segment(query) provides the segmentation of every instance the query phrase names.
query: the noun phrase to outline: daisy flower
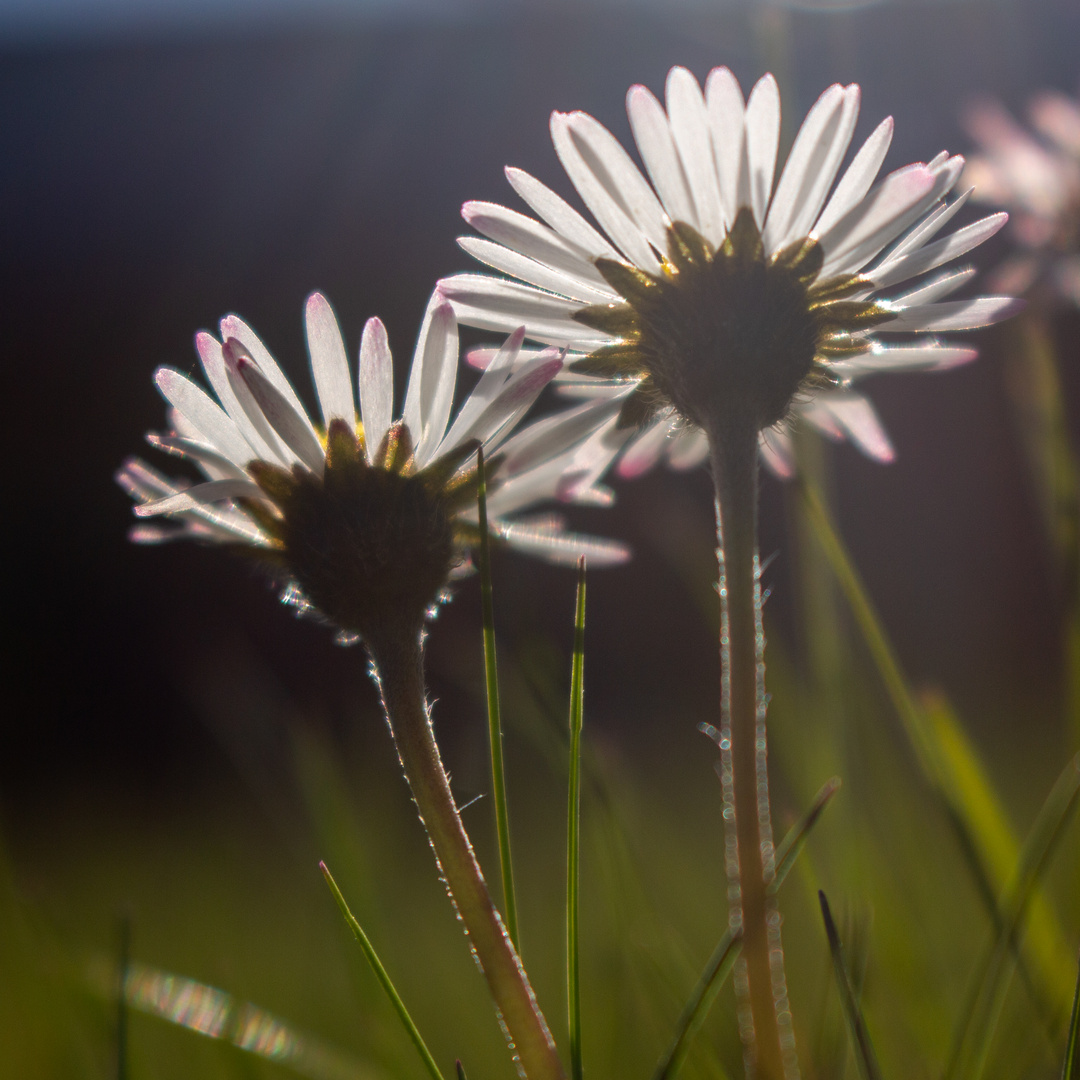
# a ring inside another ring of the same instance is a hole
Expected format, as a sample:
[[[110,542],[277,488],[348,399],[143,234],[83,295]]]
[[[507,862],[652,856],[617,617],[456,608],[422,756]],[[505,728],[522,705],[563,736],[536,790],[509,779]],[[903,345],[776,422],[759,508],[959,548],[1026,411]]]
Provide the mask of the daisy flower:
[[[964,117],[965,127],[982,151],[968,160],[963,179],[976,186],[976,198],[985,203],[1008,207],[1013,216],[1012,234],[1027,251],[1000,266],[994,280],[1011,291],[1026,292],[1040,276],[1062,297],[1080,306],[1080,102],[1059,93],[1041,93],[1030,102],[1028,113],[1033,133],[1023,128],[997,103],[986,101],[970,107]]]
[[[731,929],[742,933],[741,1024],[751,1073],[765,1080],[795,1080],[798,1074],[775,895],[767,889],[775,871],[767,776],[762,620],[757,543],[758,453],[782,476],[795,469],[790,428],[796,416],[836,439],[847,436],[872,457],[887,461],[894,453],[871,405],[851,384],[871,372],[945,368],[974,358],[972,348],[939,340],[937,333],[972,329],[1008,316],[1020,303],[1008,297],[950,298],[974,273],[969,267],[931,274],[982,243],[1005,223],[1003,212],[943,235],[971,192],[947,201],[961,174],[964,159],[944,153],[876,179],[892,140],[892,118],[881,122],[840,173],[859,116],[860,88],[832,85],[809,110],[775,185],[781,103],[773,76],[762,77],[746,100],[729,69],[715,68],[703,90],[688,70],[676,67],[668,75],[665,107],[644,86],[631,87],[626,102],[645,176],[611,133],[586,113],[552,114],[551,132],[557,155],[596,226],[530,174],[508,168],[508,181],[538,219],[492,203],[466,203],[463,216],[481,235],[461,239],[464,249],[511,279],[464,273],[439,283],[462,323],[505,332],[523,323],[532,342],[569,349],[572,392],[585,395],[624,394],[617,423],[634,436],[620,460],[623,473],[641,473],[663,456],[686,467],[711,457],[716,496],[723,674],[720,723]]]
[[[626,558],[623,546],[564,533],[557,518],[511,521],[508,516],[546,498],[602,499],[595,481],[615,452],[595,427],[613,423],[615,404],[601,399],[508,436],[564,362],[558,349],[521,354],[522,332],[512,333],[455,415],[451,415],[458,367],[457,324],[451,307],[437,292],[429,304],[413,360],[403,412],[393,419],[393,363],[385,328],[377,317],[367,321],[360,346],[357,401],[340,327],[328,301],[318,292],[307,299],[305,314],[307,341],[321,418],[314,423],[279,366],[251,328],[234,314],[220,321],[220,336],[199,332],[195,345],[214,398],[179,370],[161,366],[154,379],[170,407],[170,432],[147,435],[152,446],[193,461],[205,479],[195,485],[166,477],[138,458],[126,462],[116,478],[136,501],[135,514],[148,521],[131,533],[141,543],[187,537],[246,549],[276,567],[291,582],[283,596],[301,608],[313,608],[350,635],[364,635],[381,622],[400,617],[414,619],[432,606],[449,580],[467,567],[468,548],[478,539],[475,451],[482,445],[489,462],[487,482],[492,535],[551,560],[572,562],[584,553],[595,566]]]
[[[539,180],[516,168],[505,170],[512,187],[540,220],[491,203],[466,202],[462,215],[482,236],[461,238],[464,250],[516,281],[476,274],[461,274],[439,283],[462,323],[505,332],[524,322],[531,340],[570,349],[570,373],[635,382],[622,419],[641,429],[619,463],[623,474],[639,474],[665,454],[675,466],[691,467],[709,455],[709,430],[730,410],[754,418],[765,463],[782,476],[793,472],[790,425],[797,416],[834,439],[849,438],[873,459],[890,460],[894,453],[870,403],[851,383],[871,373],[947,368],[974,358],[973,348],[938,339],[940,332],[972,329],[1008,316],[1018,304],[1008,297],[946,298],[970,279],[970,267],[924,276],[963,255],[995,233],[1007,219],[1001,212],[939,237],[971,193],[946,201],[962,173],[963,158],[946,154],[896,170],[874,183],[892,140],[893,120],[882,121],[839,175],[859,115],[859,87],[834,85],[821,95],[801,126],[778,182],[774,182],[780,127],[780,98],[772,75],[763,76],[746,99],[729,69],[715,68],[702,91],[691,72],[676,66],[667,77],[666,110],[645,86],[632,86],[626,99],[629,118],[646,177],[611,133],[585,112],[553,113],[550,130],[558,157],[599,230]]]

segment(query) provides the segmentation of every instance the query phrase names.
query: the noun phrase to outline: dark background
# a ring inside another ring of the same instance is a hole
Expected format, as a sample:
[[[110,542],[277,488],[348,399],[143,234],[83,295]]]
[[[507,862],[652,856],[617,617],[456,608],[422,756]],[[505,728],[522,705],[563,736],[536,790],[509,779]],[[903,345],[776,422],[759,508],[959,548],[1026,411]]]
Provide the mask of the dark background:
[[[0,282],[3,371],[4,697],[0,733],[0,821],[15,849],[49,839],[64,817],[101,802],[166,815],[206,802],[235,781],[236,762],[206,716],[229,713],[229,688],[240,672],[340,734],[369,731],[373,753],[388,754],[360,651],[334,648],[327,630],[289,618],[256,574],[217,550],[129,546],[130,503],[110,477],[164,413],[149,376],[163,362],[194,372],[193,332],[234,310],[256,327],[310,403],[301,320],[303,298],[316,287],[333,299],[353,354],[364,319],[378,313],[387,324],[402,380],[425,300],[436,278],[471,265],[455,245],[461,201],[480,197],[515,205],[501,166],[517,163],[569,196],[546,132],[549,110],[585,108],[627,138],[623,93],[635,81],[661,91],[667,68],[682,62],[702,80],[714,64],[729,64],[746,87],[768,68],[781,78],[789,126],[829,82],[859,80],[865,91],[857,141],[888,112],[898,121],[887,168],[967,146],[956,112],[971,96],[991,92],[1015,107],[1044,85],[1075,92],[1080,54],[1080,7],[1072,0],[896,3],[837,13],[727,4],[708,7],[537,5],[403,16],[348,14],[149,27],[0,41]],[[914,680],[944,685],[988,746],[1009,745],[1020,725],[1037,741],[1061,741],[1057,590],[1004,392],[1000,333],[988,332],[981,362],[950,374],[877,378],[869,389],[899,452],[894,466],[873,465],[845,446],[833,454],[839,520]],[[596,731],[645,756],[697,744],[693,723],[714,716],[718,668],[709,620],[711,495],[702,470],[618,485],[617,509],[574,513],[575,525],[627,539],[638,554],[632,566],[591,576],[588,708]],[[548,647],[560,666],[570,639],[573,575],[502,554],[495,565],[498,619],[508,660]],[[431,640],[430,671],[444,736],[480,731],[478,589],[472,580],[440,616]],[[762,552],[776,552],[770,613],[775,647],[798,653],[790,534],[781,486],[765,480]],[[1080,393],[1076,315],[1057,320],[1072,416]],[[483,783],[464,749],[463,784]],[[1007,250],[1000,239],[986,249],[987,264]]]

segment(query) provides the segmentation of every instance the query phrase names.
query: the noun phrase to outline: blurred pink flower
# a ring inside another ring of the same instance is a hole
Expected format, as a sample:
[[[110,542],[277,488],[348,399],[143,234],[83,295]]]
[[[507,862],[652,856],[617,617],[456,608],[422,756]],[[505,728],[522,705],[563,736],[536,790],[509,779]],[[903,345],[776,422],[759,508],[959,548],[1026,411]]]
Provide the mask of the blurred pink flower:
[[[1027,292],[1039,279],[1072,303],[1080,305],[1080,103],[1060,93],[1044,92],[1031,100],[1028,110],[1032,131],[1021,126],[995,101],[982,101],[968,107],[962,120],[981,151],[970,159],[961,180],[975,186],[975,198],[982,202],[1008,208],[1012,219],[1011,235],[1027,250],[1004,262],[993,275],[994,286],[1015,293]]]

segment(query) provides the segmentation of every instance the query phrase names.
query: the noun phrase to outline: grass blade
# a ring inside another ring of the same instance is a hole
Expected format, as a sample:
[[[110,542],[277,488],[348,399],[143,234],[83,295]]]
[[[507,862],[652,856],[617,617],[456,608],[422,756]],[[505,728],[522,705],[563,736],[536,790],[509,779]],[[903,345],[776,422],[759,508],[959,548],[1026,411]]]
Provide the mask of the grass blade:
[[[1020,853],[1008,816],[966,735],[943,699],[933,699],[925,709],[911,692],[894,651],[858,573],[817,491],[805,481],[798,481],[806,513],[851,610],[922,771],[932,787],[956,838],[977,890],[996,929],[1001,928],[996,898],[1006,885]],[[1072,984],[1071,973],[1061,961],[1069,953],[1051,907],[1040,894],[1033,899],[1038,919],[1029,944],[1046,990],[1038,993],[1020,955],[1016,957],[1037,1005],[1070,993]]]
[[[996,1024],[1008,987],[1009,968],[1007,961],[1036,891],[1040,879],[1080,799],[1080,760],[1080,756],[1072,760],[1059,777],[1042,807],[1024,844],[1016,870],[999,903],[1000,925],[976,969],[966,1007],[958,1023],[951,1056],[944,1075],[947,1080],[958,1076],[978,1080],[987,1060]]]
[[[1066,1052],[1063,1064],[1062,1075],[1062,1080],[1080,1080],[1080,1053],[1077,1048],[1080,1043],[1080,970],[1078,975],[1071,1013],[1070,1022],[1066,1044]]]
[[[656,1069],[653,1080],[671,1080],[679,1071],[684,1062],[694,1038],[704,1022],[715,999],[732,969],[741,947],[741,931],[734,934],[728,929],[717,945],[677,1022],[675,1036]]]
[[[817,793],[810,807],[788,832],[776,849],[774,878],[770,885],[772,891],[777,891],[785,879],[805,844],[811,830],[817,822],[825,808],[842,785],[839,777],[832,777]]]
[[[455,1068],[457,1080],[467,1080],[466,1074],[462,1063],[459,1059],[455,1061]]]
[[[881,1080],[881,1074],[844,957],[842,945],[824,891],[819,891],[819,898],[838,989],[854,1047],[856,1060],[862,1080]]]
[[[575,626],[571,681],[569,726],[570,730],[567,845],[567,987],[571,1080],[583,1080],[579,955],[579,887],[580,843],[581,739],[583,727],[585,602],[586,598],[585,560],[582,556],[579,563],[575,613]]]
[[[504,913],[508,934],[520,957],[519,927],[512,864],[504,766],[500,700],[496,658],[489,534],[486,501],[486,477],[483,449],[477,451],[477,484],[480,540],[479,547],[485,672],[493,798],[499,851]]]
[[[673,1039],[657,1066],[653,1080],[673,1080],[681,1068],[697,1033],[706,1019],[716,997],[730,973],[741,946],[741,936],[728,930],[723,936],[710,957],[677,1022]],[[784,838],[776,850],[776,870],[770,889],[776,891],[786,877],[825,807],[840,787],[840,778],[833,778],[822,787],[808,810]]]
[[[381,961],[363,929],[352,913],[325,863],[320,862],[320,868],[346,922],[352,931],[373,971],[393,1005],[433,1080],[443,1080],[442,1074]]]
[[[117,1080],[128,1080],[128,1030],[129,1022],[128,1011],[127,988],[130,972],[131,919],[125,914],[119,921],[117,979],[116,1053],[116,1072]]]

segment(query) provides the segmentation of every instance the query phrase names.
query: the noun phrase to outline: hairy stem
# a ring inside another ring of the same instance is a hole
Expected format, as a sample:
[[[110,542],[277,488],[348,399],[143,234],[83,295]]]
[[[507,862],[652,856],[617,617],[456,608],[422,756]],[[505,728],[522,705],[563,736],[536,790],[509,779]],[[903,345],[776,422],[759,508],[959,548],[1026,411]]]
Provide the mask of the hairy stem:
[[[486,979],[521,1075],[529,1080],[565,1080],[553,1040],[517,954],[491,898],[455,803],[434,737],[425,696],[420,629],[409,628],[367,641],[378,676],[385,712],[409,786],[450,895],[464,925],[473,953]]]
[[[758,489],[757,484],[757,428],[740,420],[720,425],[709,433],[716,497],[721,620],[722,695],[721,712],[725,814],[727,824],[726,861],[729,884],[729,918],[732,931],[743,931],[743,953],[736,981],[741,997],[741,1025],[749,1068],[757,1080],[790,1080],[798,1074],[787,999],[777,902],[769,887],[775,872],[767,777],[762,613],[757,558]]]

